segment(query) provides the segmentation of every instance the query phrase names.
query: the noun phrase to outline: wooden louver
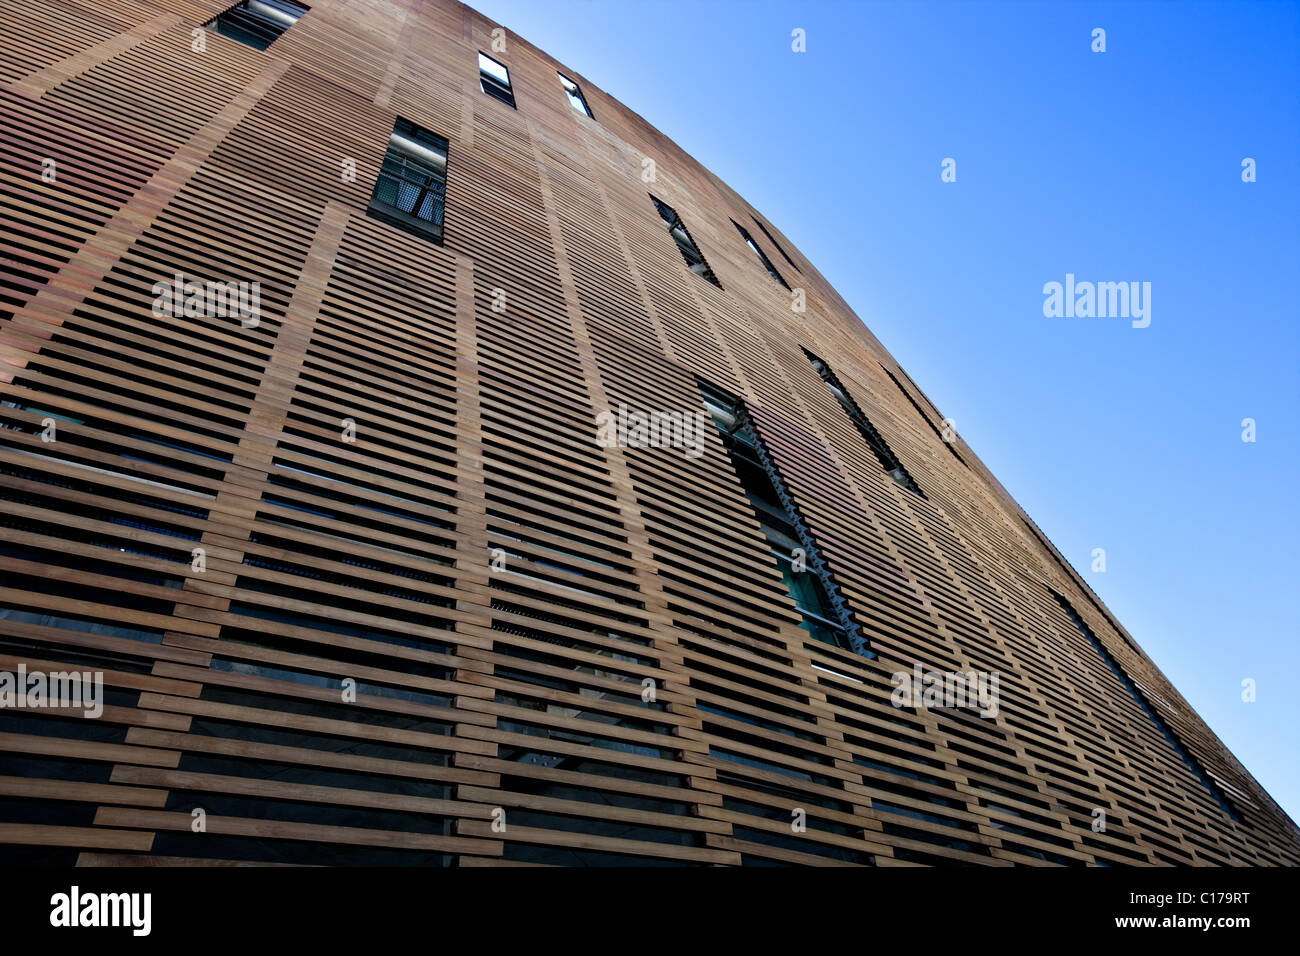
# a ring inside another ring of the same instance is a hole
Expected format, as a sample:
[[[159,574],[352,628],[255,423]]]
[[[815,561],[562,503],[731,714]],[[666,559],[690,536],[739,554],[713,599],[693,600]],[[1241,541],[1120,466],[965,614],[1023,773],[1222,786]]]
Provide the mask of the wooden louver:
[[[105,710],[98,720],[51,708],[0,709],[0,861],[45,863],[242,862],[463,865],[546,864],[1300,864],[1298,831],[1089,592],[959,438],[945,449],[940,415],[793,244],[742,199],[597,85],[513,35],[453,0],[317,0],[263,52],[209,30],[199,53],[193,35],[230,0],[6,0],[0,21],[0,670],[102,672]],[[699,458],[676,447],[601,447],[596,416],[611,410],[703,413],[697,376],[743,399],[751,423],[874,658],[812,639],[796,611],[716,432],[706,429]],[[367,214],[398,118],[449,143],[440,244]],[[893,707],[891,675],[914,668],[1000,674],[1000,713]],[[258,321],[157,309],[154,286],[178,275],[202,282],[258,282]],[[894,480],[806,355],[821,356],[920,495]],[[647,192],[679,215],[715,283],[689,271]],[[481,91],[477,53],[489,50],[508,70],[514,108]],[[579,84],[587,114],[572,107],[559,76]]]

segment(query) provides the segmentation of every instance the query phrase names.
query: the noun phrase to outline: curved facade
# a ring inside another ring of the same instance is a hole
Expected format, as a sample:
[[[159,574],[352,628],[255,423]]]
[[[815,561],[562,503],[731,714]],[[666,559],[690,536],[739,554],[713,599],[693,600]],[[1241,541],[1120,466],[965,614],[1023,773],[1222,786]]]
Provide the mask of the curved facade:
[[[0,245],[0,673],[88,675],[81,709],[29,696],[0,710],[0,861],[41,863],[242,862],[370,864],[1291,864],[1300,862],[1297,829],[1214,736],[798,249],[741,198],[592,81],[451,0],[253,0],[228,14],[229,0],[9,0],[0,14]]]

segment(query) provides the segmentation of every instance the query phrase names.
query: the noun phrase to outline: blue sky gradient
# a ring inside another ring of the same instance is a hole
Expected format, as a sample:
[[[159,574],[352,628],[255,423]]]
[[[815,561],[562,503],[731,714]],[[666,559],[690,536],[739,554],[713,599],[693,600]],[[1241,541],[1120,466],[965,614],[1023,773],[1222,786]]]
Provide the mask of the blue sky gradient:
[[[1296,621],[1300,380],[1297,281],[1300,277],[1300,6],[1294,3],[766,2],[558,2],[478,0],[471,5],[575,69],[647,119],[752,203],[815,263],[1220,737],[1293,818],[1300,816],[1298,649]],[[1068,273],[1081,280],[1151,282],[1151,325],[1139,330],[1122,318],[1045,318],[1042,287]],[[941,160],[956,159],[957,182],[941,183]],[[807,53],[791,52],[792,29],[806,30]],[[1258,182],[1242,183],[1241,162],[1256,159]],[[1106,29],[1106,53],[1091,52],[1091,32]],[[1246,417],[1257,420],[1257,442],[1240,440]],[[1096,547],[1106,550],[1106,572],[1089,570]],[[1258,684],[1255,703],[1241,700],[1246,677]]]

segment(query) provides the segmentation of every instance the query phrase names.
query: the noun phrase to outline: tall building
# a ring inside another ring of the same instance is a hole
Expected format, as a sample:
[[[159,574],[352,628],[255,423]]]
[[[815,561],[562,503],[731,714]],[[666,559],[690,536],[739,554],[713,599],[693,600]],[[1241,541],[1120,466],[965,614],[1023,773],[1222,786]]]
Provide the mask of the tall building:
[[[254,862],[453,865],[552,864],[1292,864],[1300,863],[1300,835],[986,469],[932,403],[778,227],[591,80],[453,0],[215,0],[7,0],[0,14],[0,271],[0,669],[14,695],[0,712],[0,861],[34,863]]]

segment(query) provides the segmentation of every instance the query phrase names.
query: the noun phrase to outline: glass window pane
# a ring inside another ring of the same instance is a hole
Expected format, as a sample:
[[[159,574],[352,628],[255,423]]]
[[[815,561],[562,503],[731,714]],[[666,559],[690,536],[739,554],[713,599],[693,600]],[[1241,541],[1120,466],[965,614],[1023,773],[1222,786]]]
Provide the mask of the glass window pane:
[[[480,52],[478,56],[479,67],[481,72],[486,74],[509,88],[510,83],[508,71],[506,67],[493,59]]]
[[[443,222],[448,141],[399,117],[395,123],[370,202],[370,213],[380,219],[405,230],[441,242],[441,226]]]

